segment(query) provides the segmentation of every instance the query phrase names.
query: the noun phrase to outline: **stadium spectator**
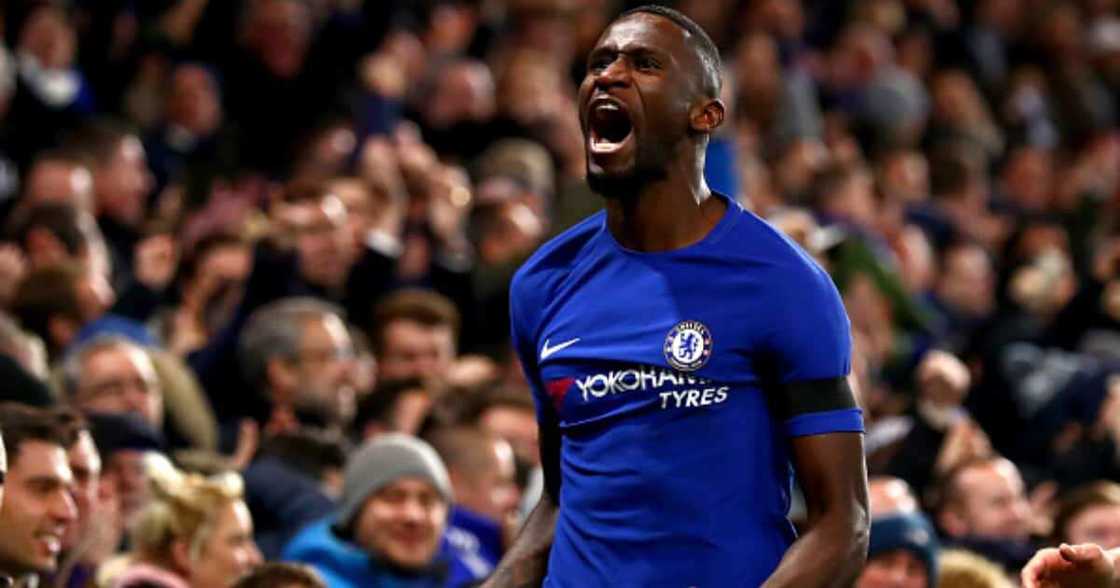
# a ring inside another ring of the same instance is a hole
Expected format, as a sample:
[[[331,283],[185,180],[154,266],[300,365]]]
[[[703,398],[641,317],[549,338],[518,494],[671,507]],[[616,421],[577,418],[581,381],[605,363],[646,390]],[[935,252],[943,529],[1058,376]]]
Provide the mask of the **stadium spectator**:
[[[973,551],[1009,568],[1019,569],[1034,552],[1031,536],[1034,513],[1026,495],[1023,481],[1016,465],[1002,456],[976,457],[957,466],[944,475],[936,512],[936,522],[945,535],[947,544]]]
[[[388,434],[366,442],[351,457],[347,464],[342,498],[334,515],[303,529],[284,550],[284,559],[310,564],[331,586],[361,586],[407,582],[418,587],[453,585],[476,578],[461,564],[449,566],[442,542],[452,498],[447,472],[435,451],[427,443],[399,434]]]
[[[242,497],[243,487],[240,477],[230,472],[207,478],[181,472],[163,458],[149,457],[146,461],[146,471],[152,499],[138,514],[131,531],[132,558],[129,566],[112,580],[114,588],[139,588],[144,587],[177,588],[228,587],[262,563],[262,557],[253,541],[252,519]]]
[[[0,574],[22,583],[35,582],[56,571],[67,527],[77,521],[78,511],[71,493],[74,481],[67,459],[67,448],[73,445],[77,433],[72,416],[65,413],[10,404],[0,405],[0,424],[8,454],[8,467],[5,478],[3,504],[0,508]]]
[[[353,347],[349,334],[337,311],[330,305],[312,298],[287,298],[262,307],[255,312],[241,337],[240,354],[242,369],[259,396],[267,402],[268,412],[261,422],[267,432],[295,431],[303,424],[313,424],[337,428],[346,427],[353,415],[355,398],[351,378]]]

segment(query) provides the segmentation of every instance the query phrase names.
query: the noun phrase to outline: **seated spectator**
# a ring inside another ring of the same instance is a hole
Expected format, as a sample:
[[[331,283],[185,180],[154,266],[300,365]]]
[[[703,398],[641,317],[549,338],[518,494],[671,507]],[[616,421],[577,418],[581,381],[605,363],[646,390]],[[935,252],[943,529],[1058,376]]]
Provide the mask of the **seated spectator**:
[[[113,514],[103,530],[107,535],[106,544],[115,549],[123,541],[126,530],[135,516],[149,501],[149,493],[143,464],[146,454],[163,452],[165,445],[162,436],[137,414],[102,414],[92,413],[86,416],[91,426],[91,432],[102,462],[102,475],[99,491],[102,509]]]
[[[23,327],[44,340],[51,358],[58,358],[69,345],[76,340],[81,330],[103,315],[113,302],[113,292],[104,276],[79,263],[65,263],[31,271],[21,283],[15,295],[12,310]]]
[[[72,494],[77,510],[77,520],[67,527],[62,543],[59,569],[52,579],[51,586],[84,586],[90,582],[98,566],[115,552],[115,538],[111,537],[112,519],[111,509],[104,508],[99,495],[102,463],[88,425],[84,420],[75,420],[77,432],[74,443],[67,449],[67,458],[74,480]]]
[[[164,458],[150,458],[146,464],[152,499],[138,515],[131,532],[133,554],[131,563],[113,582],[113,588],[227,588],[262,563],[262,557],[252,539],[252,522],[248,509],[242,499],[242,480],[237,474],[227,473],[208,478],[180,472]]]
[[[327,588],[327,586],[310,567],[289,563],[271,562],[262,565],[238,581],[232,588]]]
[[[1014,588],[1012,582],[1000,566],[973,553],[964,550],[948,549],[939,554],[940,574],[938,588]]]
[[[74,481],[67,459],[67,449],[73,445],[77,433],[72,414],[33,408],[14,404],[0,405],[0,426],[8,452],[8,467],[5,478],[3,503],[0,507],[0,576],[12,579],[23,585],[34,585],[45,576],[56,571],[67,527],[75,523],[79,514],[72,493]]]
[[[61,150],[48,150],[37,155],[28,169],[20,203],[21,206],[34,206],[43,203],[68,204],[79,210],[92,214],[94,210],[92,187],[92,176],[88,166],[76,154]]]
[[[984,457],[991,453],[991,445],[983,430],[969,415],[963,405],[970,389],[971,379],[968,369],[956,356],[939,350],[932,350],[923,357],[915,373],[916,398],[910,415],[901,420],[905,425],[905,433],[900,439],[881,450],[886,466],[882,469],[888,474],[902,478],[914,488],[927,488],[932,480],[953,468],[957,463],[977,457]]]
[[[268,413],[262,423],[266,432],[275,433],[294,430],[303,425],[323,426],[342,431],[352,417],[354,409],[354,390],[351,371],[354,352],[349,333],[337,310],[329,304],[312,298],[287,298],[265,305],[254,313],[241,336],[239,358],[245,376],[266,404]]]
[[[923,515],[914,513],[888,516],[872,522],[867,565],[856,583],[856,588],[930,588],[938,585],[938,541],[933,529]]]
[[[367,442],[352,455],[347,463],[342,500],[332,516],[308,527],[298,534],[284,550],[284,559],[310,564],[334,588],[399,585],[419,588],[457,586],[477,578],[448,555],[442,541],[452,497],[447,472],[435,451],[423,441],[401,434],[386,434]]]
[[[372,393],[368,394],[359,401],[352,427],[355,439],[368,440],[381,434],[396,432],[416,436],[432,408],[433,394],[419,378],[410,378],[401,380],[382,380]]]
[[[483,576],[489,574],[497,564],[517,529],[520,492],[515,480],[515,467],[513,453],[509,443],[501,438],[478,429],[460,427],[435,430],[426,437],[440,455],[447,467],[455,499],[450,516],[447,533],[449,541],[468,565],[478,564],[477,571]]]
[[[371,337],[378,363],[380,378],[388,380],[411,378],[430,378],[444,382],[456,357],[460,323],[459,313],[451,301],[434,292],[422,290],[402,290],[389,295],[380,302],[375,309]]]
[[[7,219],[5,230],[7,238],[19,245],[26,254],[31,270],[69,261],[81,261],[103,276],[108,277],[111,270],[109,257],[104,240],[91,212],[67,203],[52,203],[25,206],[17,210]]]
[[[1024,484],[1018,469],[1011,461],[999,456],[978,458],[962,463],[946,474],[940,486],[938,505],[934,515],[949,545],[968,549],[1011,569],[1019,569],[1035,551],[1031,541],[1032,507],[1026,497]]]
[[[1054,517],[1054,544],[1067,543],[1071,544],[1094,543],[1105,549],[1120,547],[1120,485],[1114,482],[1104,480],[1076,488],[1070,491],[1061,498]]]
[[[164,418],[163,394],[151,358],[143,348],[122,337],[116,336],[101,336],[81,345],[67,356],[63,368],[64,386],[68,402],[81,412],[108,414],[135,414],[142,418],[148,426],[158,431],[162,429]]]
[[[872,519],[895,514],[910,514],[918,511],[918,502],[911,488],[903,479],[887,476],[871,476],[869,480],[869,501]]]

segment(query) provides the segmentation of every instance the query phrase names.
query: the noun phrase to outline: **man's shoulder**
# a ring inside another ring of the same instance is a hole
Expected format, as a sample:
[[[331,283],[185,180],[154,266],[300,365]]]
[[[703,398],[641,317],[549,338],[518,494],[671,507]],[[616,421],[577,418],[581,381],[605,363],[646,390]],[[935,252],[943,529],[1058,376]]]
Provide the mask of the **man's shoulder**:
[[[539,291],[541,285],[551,277],[565,274],[585,255],[594,238],[602,231],[605,213],[601,211],[588,217],[552,238],[539,247],[522,265],[515,274],[511,286],[511,297],[525,292]]]

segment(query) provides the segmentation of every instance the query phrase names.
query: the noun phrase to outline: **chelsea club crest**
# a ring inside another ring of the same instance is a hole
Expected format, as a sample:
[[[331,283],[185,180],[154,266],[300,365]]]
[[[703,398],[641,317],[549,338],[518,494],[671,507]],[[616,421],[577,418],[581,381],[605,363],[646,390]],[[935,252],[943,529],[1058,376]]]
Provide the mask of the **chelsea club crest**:
[[[686,320],[677,324],[669,331],[664,344],[664,354],[667,361],[673,368],[682,371],[695,371],[706,364],[712,353],[712,339],[708,328],[698,321]]]

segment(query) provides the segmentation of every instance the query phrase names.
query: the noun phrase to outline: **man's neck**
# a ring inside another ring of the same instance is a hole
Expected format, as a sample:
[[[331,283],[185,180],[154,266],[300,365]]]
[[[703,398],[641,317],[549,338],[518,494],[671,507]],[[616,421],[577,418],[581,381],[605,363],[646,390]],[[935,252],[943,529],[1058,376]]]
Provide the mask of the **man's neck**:
[[[713,197],[701,174],[669,174],[666,178],[642,185],[634,194],[606,198],[607,226],[621,246],[634,250],[646,252],[661,252],[682,248],[702,240],[718,223],[726,209],[722,199]]]

